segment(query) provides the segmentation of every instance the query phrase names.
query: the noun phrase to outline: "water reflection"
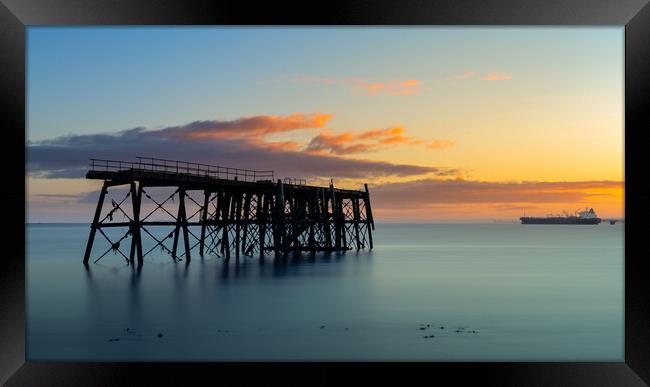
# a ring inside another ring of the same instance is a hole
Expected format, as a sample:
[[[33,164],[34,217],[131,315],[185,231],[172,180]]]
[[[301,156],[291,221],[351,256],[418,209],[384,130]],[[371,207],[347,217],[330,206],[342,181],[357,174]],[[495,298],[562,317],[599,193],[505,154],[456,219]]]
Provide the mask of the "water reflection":
[[[170,341],[174,335],[192,335],[194,330],[212,329],[207,326],[231,326],[233,332],[237,326],[246,326],[257,320],[255,329],[275,324],[274,315],[299,314],[310,308],[333,302],[341,297],[334,295],[345,290],[331,287],[331,279],[342,280],[359,275],[360,267],[368,269],[372,254],[367,251],[353,254],[306,254],[299,259],[275,259],[265,262],[253,258],[227,262],[222,259],[207,257],[202,261],[158,263],[146,262],[142,265],[124,265],[115,267],[97,264],[83,266],[86,288],[84,292],[87,328],[91,332],[102,332],[102,339],[123,342],[138,340],[153,340],[159,331]]]
[[[367,264],[372,258],[373,252],[360,250],[348,252],[304,253],[297,258],[274,258],[270,261],[262,259],[246,257],[245,259],[225,261],[223,258],[206,256],[192,262],[185,262],[174,261],[166,262],[152,261],[141,264],[128,264],[121,266],[113,266],[99,263],[83,265],[86,280],[89,286],[93,286],[93,282],[102,280],[95,278],[100,272],[102,277],[109,273],[121,278],[128,278],[131,290],[137,290],[141,279],[149,274],[151,278],[158,277],[172,267],[171,273],[174,284],[179,285],[185,281],[198,278],[203,285],[207,276],[214,267],[212,274],[217,273],[213,282],[222,285],[224,280],[256,277],[263,278],[267,277],[326,276],[339,275],[345,268],[345,258],[350,258],[352,262],[357,262],[362,258]]]
[[[492,361],[531,360],[617,360],[623,352],[623,293],[623,232],[607,227],[589,229],[525,228],[507,226],[461,225],[396,226],[384,234],[373,253],[350,251],[343,254],[303,254],[300,259],[245,258],[227,261],[210,255],[187,262],[174,262],[163,253],[149,256],[142,267],[125,265],[120,256],[83,267],[79,259],[88,230],[35,228],[30,230],[28,270],[28,353],[31,360],[152,361],[277,360],[456,360],[479,359]],[[433,339],[423,338],[421,322],[432,326],[467,327],[480,333],[469,335],[445,329]],[[68,241],[65,249],[46,241],[54,234]]]

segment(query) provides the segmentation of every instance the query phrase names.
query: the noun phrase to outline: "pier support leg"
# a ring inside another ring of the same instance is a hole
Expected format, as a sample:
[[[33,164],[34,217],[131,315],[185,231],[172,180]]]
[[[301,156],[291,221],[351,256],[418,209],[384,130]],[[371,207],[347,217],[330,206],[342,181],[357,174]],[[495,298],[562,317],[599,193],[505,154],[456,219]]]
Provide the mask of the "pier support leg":
[[[337,200],[338,218],[338,222],[340,231],[341,239],[341,247],[344,251],[349,249],[347,238],[347,230],[345,220],[345,214],[343,208],[343,198],[338,196]]]
[[[292,197],[290,201],[291,215],[291,226],[292,232],[291,230],[293,245],[293,254],[294,258],[297,258],[299,254],[300,244],[299,240],[298,219],[298,208],[302,205],[298,203],[298,199],[295,194],[295,191],[292,192]]]
[[[259,256],[262,261],[264,258],[264,236],[265,238],[264,227],[265,217],[263,213],[265,209],[263,199],[264,201],[264,194],[257,194],[256,220],[258,227],[258,238]]]
[[[224,198],[224,202],[222,206],[223,228],[222,242],[221,243],[222,253],[225,253],[226,261],[229,261],[230,257],[229,229],[228,229],[231,218],[229,216],[231,204],[232,195],[228,193],[224,193],[223,198]]]
[[[331,232],[328,200],[324,189],[320,189],[321,201],[321,219],[325,240],[325,244],[326,248],[331,250],[332,247]]]
[[[177,254],[177,250],[180,226],[181,210],[180,201],[176,219],[176,223],[174,231],[174,235],[172,252],[172,256],[174,260],[178,259]],[[179,198],[180,196],[180,190],[179,188]]]
[[[339,210],[339,203],[336,197],[333,184],[332,182],[330,185],[330,196],[332,211],[332,222],[334,226],[335,230],[335,250],[339,251],[341,248],[342,231],[341,228],[342,225],[340,221]]]
[[[209,206],[209,198],[211,193],[207,189],[204,192],[204,202],[202,214],[201,230],[199,248],[199,252],[200,256],[204,256],[205,236],[208,216]]]
[[[277,259],[283,250],[285,237],[284,233],[285,219],[285,204],[283,184],[281,179],[278,179],[277,184],[277,191],[274,212],[273,230],[274,240],[274,245],[275,255]]]
[[[137,225],[136,229],[137,237],[136,254],[137,252],[138,265],[142,265],[143,261],[142,243],[141,232],[141,227],[140,218],[142,198],[143,190],[143,186],[141,182],[138,186],[137,195]]]
[[[137,253],[138,260],[138,264],[141,265],[143,260],[142,253],[141,235],[139,214],[140,214],[141,199],[142,193],[142,185],[140,185],[136,191],[136,183],[131,181],[130,190],[132,201],[133,220],[131,224],[131,247],[129,260],[133,265],[135,256]]]
[[[218,237],[220,229],[222,222],[222,218],[223,212],[222,210],[224,198],[223,192],[218,192],[215,196],[217,203],[215,207],[215,211],[213,216],[207,218],[211,218],[214,220],[213,227],[214,227],[213,234],[217,239],[217,243],[219,243],[219,239]],[[212,252],[217,248],[216,244],[214,247],[211,247]],[[223,253],[222,248],[218,252]],[[219,247],[221,248],[221,244]]]
[[[365,191],[364,203],[365,207],[366,221],[367,232],[369,243],[369,248],[372,249],[373,247],[372,230],[374,230],[374,222],[371,207],[369,195],[368,185],[364,183]]]
[[[315,192],[311,193],[308,199],[309,218],[308,216],[307,220],[309,223],[309,240],[308,238],[309,249],[312,254],[316,252],[316,225],[319,218],[318,211],[318,191]]]
[[[88,263],[92,249],[93,244],[96,231],[99,225],[99,217],[100,217],[105,195],[107,192],[108,186],[108,182],[104,181],[100,194],[98,202],[92,224],[84,256],[83,263],[86,264]]]
[[[271,210],[273,203],[273,195],[268,193],[262,195],[263,202],[262,211],[261,225],[260,232],[260,258],[264,258],[266,246],[267,234],[269,229],[268,226],[269,219],[272,219]],[[273,227],[271,227],[271,232],[273,232]]]
[[[186,191],[183,189],[180,194],[180,206],[182,207],[181,220],[181,225],[183,233],[186,261],[188,264],[191,260],[190,243],[189,237],[187,216],[186,212],[185,201]]]
[[[353,208],[353,217],[354,217],[353,221],[355,233],[356,244],[357,250],[361,250],[362,243],[360,239],[360,232],[359,228],[360,218],[359,199],[355,197],[351,199]],[[365,246],[365,241],[364,243],[364,248]]]
[[[241,240],[242,242],[241,233],[241,224],[242,202],[242,193],[238,193],[236,197],[234,212],[235,211],[234,217],[235,223],[235,252],[236,260],[239,261],[241,246]]]
[[[242,254],[246,254],[248,250],[248,243],[247,245],[250,212],[251,200],[251,193],[246,193],[243,204],[242,232],[242,236],[241,251]]]
[[[191,261],[188,230],[185,207],[185,197],[186,193],[184,188],[179,188],[179,205],[176,222],[176,227],[174,233],[174,239],[172,252],[172,256],[176,259],[178,259],[177,253],[178,241],[181,230],[182,230],[183,234],[184,243],[186,260],[187,262]]]

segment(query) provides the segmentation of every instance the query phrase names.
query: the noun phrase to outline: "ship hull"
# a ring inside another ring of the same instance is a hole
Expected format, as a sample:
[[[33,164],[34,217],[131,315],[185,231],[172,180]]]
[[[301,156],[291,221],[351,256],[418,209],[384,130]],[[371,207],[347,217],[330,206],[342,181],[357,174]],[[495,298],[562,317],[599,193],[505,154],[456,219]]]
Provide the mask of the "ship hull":
[[[601,222],[601,218],[590,218],[564,217],[549,217],[545,218],[529,217],[520,217],[521,224],[557,224],[580,225],[596,225]]]

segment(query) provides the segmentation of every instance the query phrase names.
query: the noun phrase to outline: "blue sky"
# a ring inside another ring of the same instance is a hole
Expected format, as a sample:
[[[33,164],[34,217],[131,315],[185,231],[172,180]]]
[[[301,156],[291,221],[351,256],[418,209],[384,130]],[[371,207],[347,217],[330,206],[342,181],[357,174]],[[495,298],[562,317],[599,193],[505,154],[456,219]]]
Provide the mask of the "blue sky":
[[[521,94],[533,92],[538,96],[559,88],[567,92],[608,92],[620,78],[588,87],[587,81],[611,73],[612,68],[622,71],[622,58],[611,53],[622,53],[622,28],[604,28],[222,28],[30,27],[28,31],[29,140],[42,139],[68,133],[97,133],[142,126],[180,124],[199,119],[232,118],[256,114],[288,114],[296,111],[335,110],[342,126],[385,125],[385,117],[391,112],[404,115],[399,120],[409,121],[414,109],[432,108],[456,93],[444,85],[445,78],[471,68],[476,72],[509,71],[526,83],[517,85]],[[394,101],[362,101],[332,90],[313,90],[285,80],[300,74],[339,78],[357,76],[380,80],[391,78],[412,78],[430,82],[437,91],[407,106],[392,106]],[[377,109],[385,112],[374,120],[345,112],[350,103],[363,110]],[[479,99],[494,90],[471,90],[473,98]]]

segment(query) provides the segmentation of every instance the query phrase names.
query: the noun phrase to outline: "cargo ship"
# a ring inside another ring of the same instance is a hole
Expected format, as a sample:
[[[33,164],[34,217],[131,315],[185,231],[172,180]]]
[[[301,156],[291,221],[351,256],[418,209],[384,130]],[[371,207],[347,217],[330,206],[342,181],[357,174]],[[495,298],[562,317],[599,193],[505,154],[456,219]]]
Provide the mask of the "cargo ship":
[[[563,216],[531,217],[527,217],[525,216],[520,218],[522,224],[558,224],[581,225],[596,225],[600,223],[602,219],[598,217],[592,208],[579,212],[575,215],[570,215],[566,214]]]

